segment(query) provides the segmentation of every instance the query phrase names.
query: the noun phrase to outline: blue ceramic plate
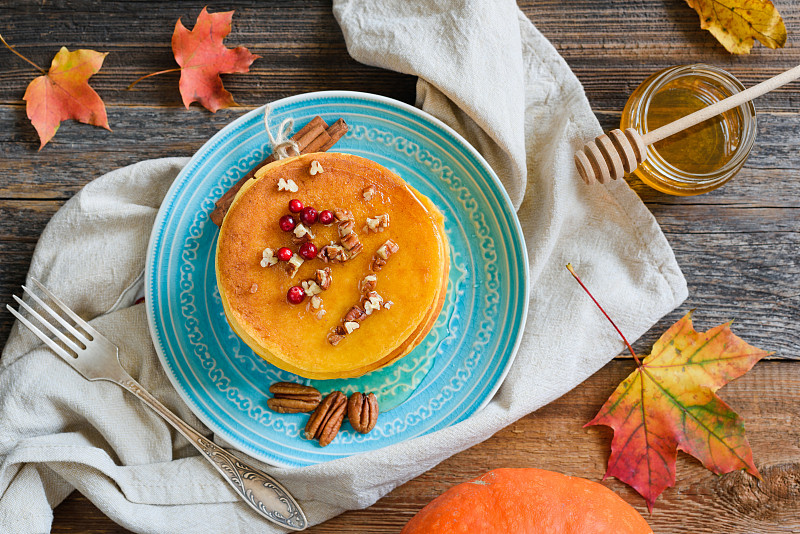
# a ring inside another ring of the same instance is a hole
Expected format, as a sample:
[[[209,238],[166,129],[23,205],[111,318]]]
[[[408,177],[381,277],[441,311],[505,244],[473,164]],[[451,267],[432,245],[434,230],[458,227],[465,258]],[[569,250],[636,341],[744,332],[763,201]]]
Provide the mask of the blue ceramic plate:
[[[193,157],[174,182],[162,204],[151,235],[146,266],[146,297],[149,323],[157,352],[174,387],[194,412],[213,432],[235,447],[263,461],[280,466],[310,465],[380,448],[447,427],[471,416],[491,399],[507,373],[518,346],[527,313],[528,269],[526,252],[518,220],[502,186],[482,157],[452,129],[414,107],[386,98],[355,92],[319,92],[286,98],[271,104],[270,121],[272,126],[291,116],[300,127],[318,114],[330,124],[341,116],[351,128],[334,150],[369,158],[394,171],[434,202],[445,216],[445,226],[451,249],[451,265],[445,306],[430,334],[413,352],[393,365],[353,380],[309,381],[279,369],[262,360],[233,333],[225,319],[216,283],[214,257],[218,228],[208,219],[215,202],[224,192],[271,152],[263,119],[263,107],[245,114],[217,133]],[[323,394],[335,390],[376,392],[382,411],[377,426],[367,435],[358,434],[346,423],[332,444],[324,448],[300,437],[308,414],[275,414],[266,406],[269,385],[280,380],[314,384]]]

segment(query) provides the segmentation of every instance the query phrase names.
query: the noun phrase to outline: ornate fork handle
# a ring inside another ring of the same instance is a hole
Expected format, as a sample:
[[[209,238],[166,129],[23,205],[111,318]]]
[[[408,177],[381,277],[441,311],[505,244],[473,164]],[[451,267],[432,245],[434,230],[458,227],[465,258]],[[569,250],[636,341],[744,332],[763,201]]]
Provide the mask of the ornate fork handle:
[[[132,378],[127,377],[123,380],[114,381],[135,395],[168,422],[194,445],[203,456],[211,463],[247,504],[263,516],[279,525],[294,530],[304,530],[308,525],[306,518],[297,503],[284,487],[270,476],[240,459],[203,436],[173,413]]]

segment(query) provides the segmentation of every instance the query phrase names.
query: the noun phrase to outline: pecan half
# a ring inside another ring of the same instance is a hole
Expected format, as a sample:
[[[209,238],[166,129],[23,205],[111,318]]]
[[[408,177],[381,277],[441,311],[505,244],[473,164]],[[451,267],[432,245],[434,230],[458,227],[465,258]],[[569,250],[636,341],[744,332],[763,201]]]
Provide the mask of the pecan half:
[[[340,391],[334,391],[323,400],[311,416],[305,428],[304,434],[307,439],[318,439],[321,447],[325,447],[333,440],[338,433],[344,418],[347,407],[347,397]]]
[[[353,428],[360,433],[365,434],[369,432],[375,427],[379,413],[379,408],[376,396],[372,393],[364,394],[357,392],[349,397],[347,410],[348,418]]]
[[[274,394],[274,398],[268,399],[267,404],[270,409],[279,413],[294,413],[309,412],[315,409],[319,404],[321,400],[321,394],[317,389],[310,386],[287,382],[280,382],[270,386],[269,391]]]

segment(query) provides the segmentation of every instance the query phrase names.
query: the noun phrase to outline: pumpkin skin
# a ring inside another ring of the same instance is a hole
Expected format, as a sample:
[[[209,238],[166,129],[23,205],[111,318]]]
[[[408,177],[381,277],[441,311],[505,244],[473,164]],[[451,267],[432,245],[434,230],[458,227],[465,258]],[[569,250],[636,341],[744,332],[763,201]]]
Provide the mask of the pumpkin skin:
[[[493,470],[474,480],[454,486],[428,504],[404,527],[400,534],[473,534],[490,533],[531,534],[652,534],[652,530],[640,514],[613,491],[598,483],[549,471],[530,468],[507,468]]]

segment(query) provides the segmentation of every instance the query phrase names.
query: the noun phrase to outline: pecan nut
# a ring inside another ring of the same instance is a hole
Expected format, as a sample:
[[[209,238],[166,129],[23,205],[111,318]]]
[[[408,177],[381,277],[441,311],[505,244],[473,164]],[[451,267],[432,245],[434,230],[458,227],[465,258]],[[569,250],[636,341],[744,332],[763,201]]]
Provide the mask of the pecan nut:
[[[321,447],[327,446],[337,435],[343,421],[347,408],[347,397],[340,391],[334,391],[323,400],[311,416],[305,428],[304,434],[306,439],[318,439]]]
[[[353,428],[360,433],[365,434],[369,432],[375,427],[379,413],[379,409],[376,396],[372,393],[364,394],[357,392],[349,397],[347,410],[348,418]]]
[[[318,269],[315,274],[315,280],[316,282],[322,290],[326,290],[329,288],[332,281],[331,272],[331,267],[326,267],[323,269]]]
[[[366,317],[365,311],[358,306],[352,306],[346,314],[344,318],[344,322],[355,322],[359,323],[363,321]]]
[[[338,245],[333,244],[324,246],[320,251],[319,256],[322,261],[326,263],[330,261],[334,263],[340,261],[344,261],[345,257],[345,249]]]
[[[334,211],[334,216],[337,221],[343,221],[354,220],[354,216],[350,211],[346,209],[336,208]]]
[[[321,394],[317,389],[310,386],[286,382],[281,382],[271,385],[269,390],[275,397],[267,400],[267,404],[270,409],[279,413],[294,413],[309,412],[317,408],[321,400]]]
[[[370,270],[377,273],[382,270],[382,268],[386,265],[387,261],[376,256],[372,260],[370,266]]]
[[[348,250],[352,250],[357,244],[360,244],[359,239],[355,232],[351,232],[343,236],[341,241],[343,246]]]

